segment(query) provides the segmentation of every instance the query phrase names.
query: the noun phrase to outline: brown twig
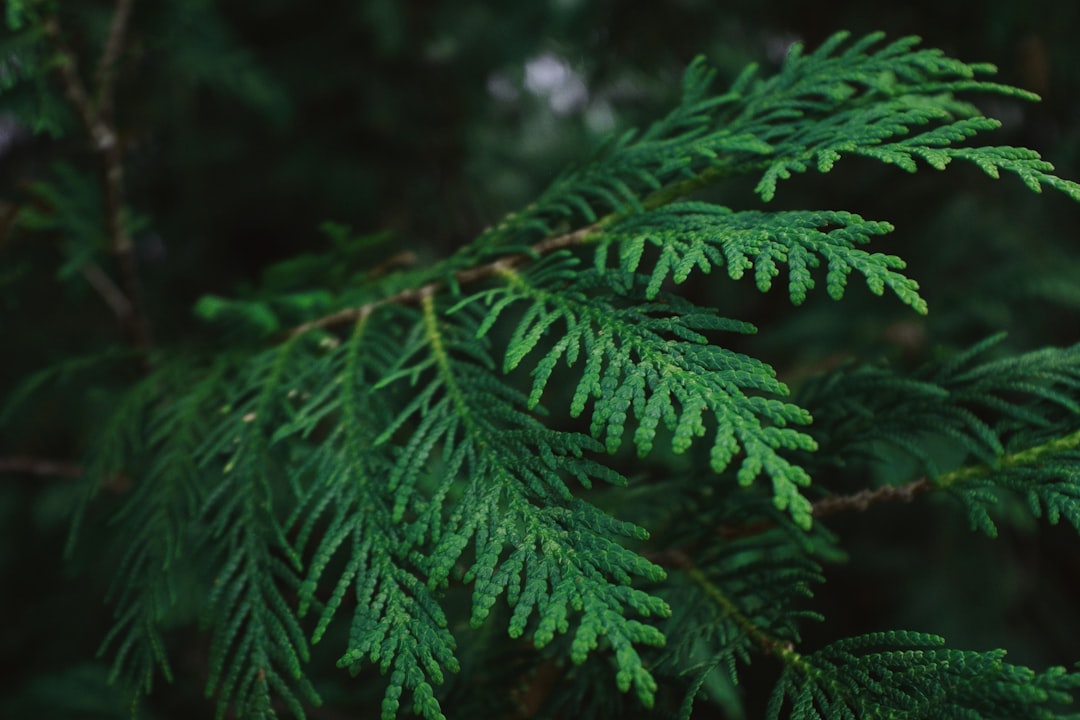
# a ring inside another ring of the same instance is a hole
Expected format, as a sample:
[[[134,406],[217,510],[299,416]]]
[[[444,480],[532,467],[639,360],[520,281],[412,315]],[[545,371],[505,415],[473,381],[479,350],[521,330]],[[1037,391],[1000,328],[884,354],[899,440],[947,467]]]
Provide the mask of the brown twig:
[[[96,104],[99,115],[107,122],[111,122],[117,63],[123,49],[127,26],[134,0],[118,0],[112,19],[108,36],[96,72],[95,78],[98,90],[96,100]]]
[[[959,483],[967,482],[1010,469],[1039,464],[1045,456],[1080,448],[1080,429],[1061,437],[1056,437],[1037,445],[1013,453],[1000,456],[991,464],[982,463],[958,467],[937,477],[933,482],[925,476],[900,486],[888,485],[871,489],[867,488],[852,494],[826,497],[813,504],[812,511],[813,518],[820,518],[844,512],[862,512],[876,505],[892,502],[910,502],[915,498],[936,489],[947,489]],[[745,524],[724,524],[715,529],[715,534],[725,540],[754,536],[776,527],[775,521],[764,519]],[[673,553],[682,553],[682,548],[675,548],[652,555],[655,561],[677,566]]]
[[[557,250],[581,244],[591,235],[600,231],[625,216],[623,212],[616,210],[590,224],[573,231],[545,238],[530,246],[529,252],[510,255],[488,263],[459,271],[453,276],[454,283],[461,285],[492,277],[503,271],[536,259]],[[337,325],[353,323],[367,316],[375,309],[384,305],[413,303],[447,284],[443,281],[434,281],[422,287],[404,290],[393,295],[358,307],[348,308],[297,326],[286,332],[284,337],[291,338],[315,329],[323,329]],[[647,210],[656,208],[717,181],[733,170],[731,166],[718,165],[705,170],[695,177],[678,181],[656,190],[641,201],[641,207]],[[510,222],[512,214],[495,228],[497,232]],[[520,212],[527,214],[535,205],[530,205]]]
[[[794,643],[776,638],[770,635],[758,626],[739,609],[736,604],[721,591],[695,563],[692,558],[681,549],[675,548],[648,557],[654,561],[671,568],[676,568],[683,572],[702,589],[705,593],[720,609],[721,613],[737,624],[758,646],[765,654],[781,657],[791,657],[794,652]]]
[[[367,273],[367,279],[373,280],[381,277],[395,270],[400,269],[414,265],[417,261],[418,257],[416,253],[410,250],[403,250],[392,255],[379,263]]]
[[[110,139],[103,134],[108,130],[100,125],[92,103],[79,76],[75,55],[64,41],[58,18],[52,15],[43,21],[43,31],[56,50],[59,56],[57,70],[60,75],[64,92],[71,104],[78,114],[86,130],[90,133],[96,147],[109,143]]]
[[[700,587],[717,606],[722,614],[739,626],[754,642],[764,654],[776,657],[787,664],[799,664],[801,660],[793,642],[774,637],[756,624],[698,567],[684,545],[645,555],[651,561],[682,572]],[[889,502],[909,502],[917,496],[932,490],[934,486],[925,476],[901,486],[885,486],[865,489],[852,494],[827,497],[813,504],[813,517],[819,518],[850,511],[863,512],[873,506]],[[715,531],[724,539],[733,539],[757,535],[777,526],[772,520],[762,520],[741,526],[733,525],[722,526]]]
[[[695,563],[684,547],[675,547],[645,555],[648,559],[663,566],[680,570],[701,587],[722,612],[747,633],[765,654],[778,657],[786,662],[798,662],[799,657],[793,643],[776,638],[768,634],[745,615],[706,575]],[[844,512],[863,512],[873,506],[889,502],[909,502],[917,496],[926,493],[934,487],[926,476],[901,486],[885,486],[864,490],[848,495],[833,496],[820,500],[813,505],[813,517],[820,518]],[[775,521],[762,520],[744,525],[725,525],[717,528],[716,533],[724,539],[729,540],[757,535],[776,527]]]
[[[824,498],[813,503],[812,516],[817,519],[845,512],[864,512],[873,506],[890,502],[910,502],[916,497],[932,490],[934,486],[925,476],[904,485],[898,486],[887,485],[872,489],[868,488],[849,495],[837,495]],[[776,527],[776,523],[770,520],[760,520],[755,522],[743,525],[726,524],[718,527],[715,532],[723,539],[730,540],[757,535]]]
[[[56,16],[47,17],[43,24],[44,33],[56,50],[59,60],[57,67],[65,95],[78,114],[95,150],[101,157],[104,172],[107,222],[110,239],[110,249],[116,260],[127,302],[119,303],[107,293],[103,297],[116,314],[133,345],[140,350],[149,350],[152,345],[150,326],[143,305],[141,284],[132,240],[124,219],[124,177],[123,152],[113,120],[116,68],[123,45],[133,0],[118,0],[98,69],[96,100],[92,101],[79,73],[76,56],[64,41],[62,29]],[[107,285],[91,281],[99,293]],[[84,273],[89,278],[97,275]]]
[[[934,487],[926,476],[900,486],[885,485],[874,489],[867,488],[853,494],[832,496],[821,499],[812,506],[815,519],[849,511],[863,512],[875,505],[892,502],[910,503],[915,497],[930,491]]]
[[[130,316],[133,311],[129,299],[108,275],[93,261],[84,263],[79,269],[80,272],[91,286],[95,289],[118,318],[125,318]]]
[[[83,468],[77,464],[57,461],[29,456],[16,456],[12,457],[0,457],[0,473],[7,474],[30,475],[40,477],[58,477],[72,479],[77,479],[83,476]]]
[[[601,224],[597,222],[568,233],[546,238],[530,246],[530,252],[510,255],[488,263],[461,270],[454,274],[454,281],[461,286],[493,277],[505,271],[560,249],[580,244],[592,233],[598,230]],[[287,338],[293,338],[315,329],[324,329],[335,326],[354,323],[367,316],[381,306],[393,304],[412,304],[433,293],[446,284],[442,281],[434,281],[418,288],[410,288],[381,299],[369,302],[361,306],[341,310],[294,327],[285,333]]]

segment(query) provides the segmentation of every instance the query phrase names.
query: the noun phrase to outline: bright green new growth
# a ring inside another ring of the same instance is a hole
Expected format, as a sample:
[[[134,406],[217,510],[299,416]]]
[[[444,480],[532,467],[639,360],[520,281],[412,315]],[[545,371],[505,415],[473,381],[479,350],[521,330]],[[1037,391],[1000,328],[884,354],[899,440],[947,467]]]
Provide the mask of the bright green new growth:
[[[974,364],[982,348],[908,378],[878,367],[845,368],[816,380],[795,400],[768,364],[723,346],[731,334],[757,330],[677,294],[682,282],[723,265],[733,281],[751,272],[762,293],[784,278],[795,306],[821,283],[838,300],[855,272],[877,296],[887,289],[918,314],[928,310],[901,258],[864,249],[894,227],[837,210],[740,211],[687,197],[710,184],[747,175],[765,202],[795,173],[828,172],[843,156],[863,156],[913,171],[963,159],[995,178],[1005,170],[1037,192],[1046,185],[1080,201],[1080,185],[1059,178],[1032,150],[971,144],[999,125],[964,98],[987,93],[1034,100],[1030,93],[979,79],[994,68],[954,60],[907,37],[882,47],[878,34],[850,43],[842,32],[808,55],[796,46],[777,75],[763,80],[751,67],[724,93],[701,58],[686,69],[681,104],[645,131],[623,133],[588,162],[559,176],[533,204],[503,220],[442,264],[347,289],[240,301],[207,296],[195,311],[246,341],[210,360],[179,355],[137,384],[102,430],[91,465],[95,488],[117,473],[129,473],[135,485],[115,523],[129,550],[116,570],[116,627],[105,642],[116,671],[149,693],[155,666],[171,678],[161,628],[192,619],[174,617],[177,577],[203,579],[202,620],[212,637],[208,693],[217,696],[219,715],[269,719],[280,705],[299,717],[320,698],[308,676],[309,645],[333,638],[341,667],[355,673],[374,666],[387,677],[381,716],[389,720],[406,708],[429,720],[449,714],[438,689],[462,668],[459,643],[490,625],[588,673],[594,667],[647,708],[664,699],[688,719],[699,692],[722,695],[754,652],[774,655],[785,664],[769,712],[798,718],[1063,717],[1080,677],[1057,668],[1041,674],[1003,663],[1002,652],[947,651],[937,637],[898,632],[840,641],[811,655],[795,652],[801,622],[820,616],[801,607],[821,580],[820,561],[840,554],[810,500],[815,454],[840,459],[903,453],[921,462],[930,486],[961,499],[975,527],[994,533],[985,507],[1007,490],[1027,498],[1033,513],[1080,528],[1080,380],[1076,347]],[[614,469],[628,443],[641,459],[683,454],[688,467],[657,481],[665,509],[648,529],[616,510],[640,488]],[[86,212],[63,203],[62,187],[80,179],[61,167],[56,182],[35,192],[61,211],[22,222],[63,226],[75,240],[87,234]],[[964,454],[957,467],[939,468],[924,447],[929,437],[949,439]],[[690,523],[678,498],[689,488],[711,492]],[[25,4],[11,3],[7,22],[14,28],[31,16]],[[562,415],[590,418],[577,433],[560,427]],[[514,371],[530,373],[524,392],[514,385]]]

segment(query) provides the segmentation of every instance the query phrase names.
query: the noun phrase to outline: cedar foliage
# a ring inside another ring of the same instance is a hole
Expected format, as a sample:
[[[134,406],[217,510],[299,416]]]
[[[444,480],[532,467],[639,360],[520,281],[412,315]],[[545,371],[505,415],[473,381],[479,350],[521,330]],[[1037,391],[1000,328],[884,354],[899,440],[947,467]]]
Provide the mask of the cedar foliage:
[[[116,364],[137,364],[140,376],[116,394],[89,437],[70,550],[77,557],[108,503],[108,533],[121,551],[102,560],[112,574],[113,625],[99,651],[135,703],[180,673],[172,651],[177,627],[199,626],[209,639],[204,685],[220,717],[301,717],[327,693],[315,646],[332,642],[337,666],[379,687],[382,717],[456,717],[468,693],[486,696],[495,713],[527,712],[519,687],[548,672],[559,678],[534,713],[572,712],[576,717],[690,717],[703,703],[736,704],[738,683],[754,657],[771,656],[782,667],[766,709],[770,718],[1059,718],[1075,711],[1080,672],[1060,667],[1038,670],[1008,663],[1003,650],[958,650],[936,635],[899,629],[837,639],[817,650],[799,645],[809,623],[830,618],[812,599],[843,544],[828,528],[830,514],[928,493],[953,498],[957,516],[992,538],[1021,504],[1035,517],[1080,528],[1080,346],[1005,354],[999,335],[915,369],[857,361],[818,374],[793,393],[769,363],[739,350],[738,338],[760,329],[683,291],[692,279],[723,274],[802,304],[818,289],[840,301],[853,278],[925,315],[929,307],[901,257],[872,250],[894,226],[841,210],[768,209],[788,180],[862,157],[915,173],[961,164],[1080,200],[1080,185],[1060,177],[1034,150],[987,144],[998,123],[974,103],[986,95],[1036,101],[1034,94],[992,81],[994,67],[954,59],[911,38],[836,34],[811,51],[795,45],[774,75],[749,67],[726,88],[703,57],[687,66],[676,106],[643,129],[625,131],[553,180],[537,198],[440,261],[383,275],[350,268],[370,239],[329,223],[330,253],[279,264],[249,293],[204,295],[193,309],[213,331],[212,341],[157,344],[148,332],[129,236],[145,224],[108,171],[124,169],[114,150],[113,75],[126,69],[108,30],[125,31],[127,3],[83,18],[101,64],[93,82],[50,3],[8,2],[9,45],[0,100],[38,134],[90,137],[104,180],[77,156],[31,187],[13,222],[17,232],[58,238],[71,248],[63,272],[95,281],[94,257],[111,252],[119,281],[116,310],[131,348],[67,358],[25,378],[3,408],[10,424],[42,387]],[[161,22],[194,12],[235,73],[217,77],[212,55],[204,75],[258,105],[276,103],[247,57],[228,52],[229,36],[206,2],[165,3]],[[835,470],[903,462],[916,469],[908,483],[878,485],[850,495],[828,484]],[[734,179],[750,184],[766,209],[727,207],[709,199],[709,187]]]

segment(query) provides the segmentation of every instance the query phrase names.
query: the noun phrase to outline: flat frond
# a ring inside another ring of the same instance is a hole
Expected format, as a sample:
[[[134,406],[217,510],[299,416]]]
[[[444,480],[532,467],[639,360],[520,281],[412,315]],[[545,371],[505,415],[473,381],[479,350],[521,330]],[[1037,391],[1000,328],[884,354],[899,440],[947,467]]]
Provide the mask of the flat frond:
[[[843,296],[849,274],[853,271],[863,275],[870,290],[879,296],[886,287],[923,315],[928,308],[918,293],[918,283],[900,273],[906,264],[896,256],[868,252],[857,247],[894,229],[886,222],[867,221],[852,213],[820,211],[792,211],[769,213],[754,211],[734,212],[721,206],[692,202],[672,204],[645,214],[630,216],[605,229],[595,240],[598,268],[607,265],[606,258],[614,246],[621,269],[627,273],[638,272],[646,249],[652,247],[657,256],[651,263],[646,297],[654,300],[668,277],[680,285],[695,271],[709,273],[713,267],[726,266],[730,278],[738,280],[748,271],[754,271],[758,289],[769,291],[781,265],[788,265],[789,294],[793,304],[800,305],[815,285],[813,270],[825,263],[828,292],[835,300]]]
[[[844,718],[883,717],[916,720],[930,720],[962,717],[974,720],[1048,720],[1059,717],[1074,702],[1080,689],[1080,674],[1057,666],[1040,673],[1027,668],[1006,663],[1004,650],[981,652],[946,649],[943,637],[895,630],[840,640],[810,655],[793,657],[774,690],[767,712],[768,719],[829,720]]]
[[[993,538],[997,533],[996,525],[986,510],[999,502],[1001,493],[1005,491],[1025,500],[1034,517],[1045,517],[1053,525],[1064,519],[1080,533],[1080,430],[1061,437],[1054,437],[1046,441],[1004,454],[992,464],[962,468],[940,477],[937,482],[966,507],[973,530],[977,528]]]
[[[809,619],[822,619],[799,605],[812,595],[812,587],[823,582],[820,565],[784,531],[773,531],[722,543],[713,540],[709,548],[672,574],[665,587],[675,610],[663,629],[671,640],[657,664],[657,672],[693,679],[681,705],[687,713],[709,673],[725,673],[732,683],[738,683],[737,663],[749,664],[753,652],[799,641],[799,625]]]
[[[1029,101],[1033,94],[989,81],[993,66],[959,61],[908,38],[836,33],[813,51],[796,44],[772,76],[748,66],[727,90],[715,87],[719,72],[699,56],[684,71],[678,104],[652,125],[615,134],[587,160],[560,173],[538,197],[438,263],[401,270],[401,257],[368,267],[390,234],[355,239],[344,225],[324,225],[335,251],[278,262],[238,298],[204,295],[193,311],[223,336],[210,358],[143,347],[65,362],[18,385],[0,412],[5,427],[29,413],[27,399],[108,359],[138,357],[145,371],[85,439],[85,499],[131,480],[111,523],[119,547],[110,597],[116,619],[100,650],[138,696],[174,672],[165,648],[173,627],[198,616],[210,636],[206,694],[216,698],[218,716],[265,720],[321,702],[308,663],[315,643],[335,642],[339,669],[382,672],[381,717],[445,720],[463,687],[500,688],[520,716],[665,714],[687,719],[709,694],[727,715],[738,715],[740,673],[756,654],[784,665],[766,713],[773,719],[939,718],[1047,720],[1064,716],[1080,691],[1080,674],[1055,667],[1042,673],[1004,662],[1005,652],[951,651],[938,636],[897,631],[845,639],[810,654],[796,651],[823,564],[844,554],[817,516],[935,489],[961,502],[973,527],[993,536],[1004,501],[1080,529],[1080,345],[1007,355],[994,337],[912,371],[851,363],[804,382],[796,400],[770,364],[738,351],[756,328],[678,293],[693,276],[724,268],[727,281],[751,277],[761,293],[784,283],[791,303],[801,306],[815,287],[840,300],[853,278],[925,315],[928,307],[901,258],[868,247],[894,226],[840,210],[740,210],[688,198],[707,186],[741,176],[766,203],[795,174],[827,172],[852,155],[913,172],[967,162],[993,178],[1012,173],[1034,193],[1048,187],[1080,201],[1080,189],[1033,150],[981,144],[1000,124],[973,104],[980,94]],[[64,253],[59,277],[94,279],[122,323],[143,319],[132,260],[145,221],[128,206],[127,143],[118,144],[112,93],[137,79],[112,77],[129,58],[165,58],[164,77],[238,98],[284,129],[292,103],[207,0],[181,0],[134,16],[152,39],[124,44],[129,3],[81,11],[16,0],[7,6],[9,36],[0,40],[0,98],[5,113],[48,133],[81,124],[95,140],[92,149],[23,187],[30,202],[0,210],[5,227],[58,240]],[[838,494],[853,475],[911,483]],[[837,480],[837,495],[811,503],[811,475]],[[535,682],[536,709],[509,687]],[[105,258],[125,286],[90,272]],[[102,52],[99,70],[81,61],[85,46]],[[813,316],[788,346],[822,330]],[[203,149],[219,161],[233,151],[226,143]],[[80,406],[76,420],[88,425],[99,417]],[[83,166],[104,162],[106,183]],[[87,504],[77,509],[73,542]]]
[[[119,564],[111,593],[116,606],[116,622],[98,653],[113,653],[112,681],[122,676],[137,695],[150,693],[155,665],[166,679],[172,680],[172,671],[164,651],[162,632],[176,616],[175,567],[192,564],[193,527],[204,490],[195,454],[205,439],[216,393],[221,390],[221,366],[206,371],[188,372],[169,366],[145,381],[158,395],[143,426],[146,438],[140,454],[127,457],[121,467],[101,471],[135,473],[133,495],[112,521],[127,548]]]
[[[1068,419],[1080,412],[1080,347],[1050,348],[1001,359],[982,360],[1003,337],[995,336],[941,362],[930,363],[908,376],[886,367],[868,365],[843,368],[807,384],[799,399],[829,431],[833,452],[845,445],[845,452],[880,454],[884,447],[919,456],[924,471],[933,479],[942,473],[935,460],[920,449],[931,436],[945,437],[979,465],[995,466],[1013,446],[1035,445],[1046,440],[1045,434],[1068,435],[1073,429]],[[1017,434],[1021,427],[1038,432],[1029,437]]]
[[[995,177],[999,168],[1015,172],[1034,190],[1042,181],[1038,173],[1049,172],[1029,151],[999,148],[958,148],[953,145],[1000,125],[997,121],[981,116],[977,108],[956,98],[967,93],[999,94],[1030,100],[1038,98],[1020,89],[978,79],[994,70],[985,64],[971,64],[950,58],[937,49],[917,49],[918,38],[904,38],[874,52],[869,50],[880,41],[880,35],[870,35],[839,53],[847,35],[837,34],[808,57],[795,50],[778,75],[758,83],[750,97],[758,96],[738,119],[745,123],[762,123],[756,134],[774,148],[756,189],[765,200],[773,199],[779,181],[812,169],[827,173],[844,154],[864,155],[914,172],[917,158],[941,170],[956,156],[975,163]],[[1052,186],[1076,198],[1076,188],[1064,181]]]
[[[808,423],[811,417],[801,407],[776,399],[788,393],[771,367],[760,361],[709,343],[704,333],[718,331],[751,332],[751,326],[717,316],[678,297],[663,295],[648,303],[640,286],[623,286],[621,278],[578,268],[574,259],[554,257],[540,264],[537,275],[509,275],[505,286],[473,297],[490,305],[496,315],[506,307],[503,297],[517,297],[529,305],[508,342],[503,368],[513,370],[537,347],[547,331],[558,334],[542,347],[544,354],[534,366],[529,405],[536,406],[556,365],[562,359],[571,364],[581,355],[586,361],[571,402],[571,415],[578,416],[592,403],[591,433],[612,453],[620,448],[629,418],[638,421],[632,439],[640,457],[649,454],[661,424],[672,433],[672,449],[681,454],[707,432],[706,417],[713,419],[712,470],[722,472],[743,452],[738,471],[739,482],[748,486],[762,473],[772,480],[777,508],[787,509],[802,526],[810,526],[809,503],[798,490],[811,482],[806,472],[783,457],[781,450],[813,450],[816,446],[807,434],[787,426]]]
[[[620,485],[626,480],[588,456],[602,447],[587,436],[548,429],[526,411],[526,399],[493,376],[485,344],[473,337],[483,317],[465,308],[454,315],[469,331],[441,319],[430,300],[425,300],[423,340],[435,361],[432,367],[423,357],[406,351],[408,362],[419,363],[439,390],[429,401],[407,407],[415,430],[390,475],[387,489],[395,495],[395,518],[411,543],[432,543],[421,564],[429,589],[442,586],[468,545],[475,545],[475,559],[463,577],[473,584],[473,625],[482,624],[499,596],[505,594],[513,610],[509,631],[514,638],[523,634],[535,614],[534,644],[541,648],[575,626],[570,659],[579,664],[603,641],[613,650],[618,668],[616,683],[624,691],[634,687],[642,701],[650,705],[656,685],[634,646],[662,644],[660,631],[628,616],[630,611],[646,617],[667,614],[667,604],[631,586],[633,578],[660,579],[662,571],[619,543],[616,538],[643,538],[642,529],[617,521],[572,495],[571,482],[590,487],[596,480]],[[438,468],[438,477],[428,479],[432,468]],[[456,497],[453,506],[446,508],[449,496]]]
[[[201,465],[216,468],[217,485],[203,502],[202,514],[209,528],[210,557],[218,558],[218,568],[205,616],[213,631],[207,694],[216,693],[220,718],[231,704],[250,717],[273,717],[268,698],[277,696],[297,717],[304,717],[301,699],[318,704],[320,698],[302,670],[309,656],[307,640],[294,611],[284,598],[299,587],[296,554],[286,539],[279,509],[274,506],[274,489],[284,475],[269,441],[274,429],[290,412],[294,379],[301,376],[303,342],[295,340],[276,349],[255,356],[241,366],[245,381],[235,388],[231,402],[221,408],[221,421],[199,451]]]
[[[932,482],[964,505],[972,528],[996,538],[997,526],[989,511],[1007,495],[1024,500],[1035,517],[1046,517],[1052,525],[1064,519],[1080,531],[1080,477],[1076,418],[1080,413],[1080,347],[1050,348],[998,359],[982,360],[1003,338],[999,335],[985,340],[945,361],[929,364],[907,378],[885,367],[864,366],[836,371],[808,385],[801,400],[830,431],[830,437],[821,440],[833,452],[843,452],[852,458],[862,454],[887,462],[895,451],[915,459]],[[956,452],[947,461],[959,467],[946,470],[926,445],[935,438],[945,439]]]
[[[447,621],[442,609],[427,587],[413,575],[392,562],[376,548],[364,575],[357,575],[356,583],[358,606],[350,629],[349,650],[339,659],[339,665],[356,671],[365,659],[379,666],[382,673],[390,673],[388,686],[382,702],[382,718],[391,720],[397,716],[403,689],[411,691],[413,711],[427,720],[446,720],[431,685],[443,682],[443,668],[456,672],[459,666],[454,655],[455,642],[447,627]]]

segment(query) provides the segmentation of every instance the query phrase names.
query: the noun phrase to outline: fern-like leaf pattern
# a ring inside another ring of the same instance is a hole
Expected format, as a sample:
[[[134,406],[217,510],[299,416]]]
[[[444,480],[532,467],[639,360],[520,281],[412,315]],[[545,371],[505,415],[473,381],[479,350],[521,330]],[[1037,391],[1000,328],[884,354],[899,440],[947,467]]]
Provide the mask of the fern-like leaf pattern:
[[[1072,702],[1073,693],[1080,684],[1080,676],[1057,666],[1041,673],[1005,662],[1005,651],[974,652],[947,649],[943,637],[895,630],[841,640],[809,656],[795,659],[779,682],[770,702],[767,718],[778,720],[785,705],[791,708],[788,717],[798,720],[831,720],[835,718],[876,717],[927,719],[964,717],[979,720],[1015,718],[1038,720],[1061,717],[1058,713]]]
[[[621,286],[621,281],[591,270],[578,271],[575,259],[555,256],[525,276],[507,271],[505,285],[468,299],[491,305],[480,327],[481,336],[515,300],[530,305],[510,338],[503,369],[514,370],[557,322],[565,328],[564,334],[544,349],[544,355],[535,365],[529,405],[536,406],[559,360],[572,365],[582,356],[585,364],[570,405],[571,415],[579,415],[592,400],[592,436],[603,437],[608,452],[618,451],[630,416],[638,422],[632,439],[640,457],[650,453],[660,424],[672,432],[672,448],[685,453],[695,438],[706,434],[705,415],[710,413],[716,424],[711,453],[711,467],[720,473],[742,452],[738,475],[740,483],[750,485],[762,472],[772,480],[777,508],[788,509],[800,525],[809,526],[809,503],[798,490],[811,482],[806,472],[783,457],[779,450],[814,450],[815,444],[809,436],[787,425],[808,423],[810,418],[801,408],[767,395],[786,396],[787,388],[775,378],[775,372],[764,363],[709,343],[705,333],[712,331],[751,332],[753,326],[721,318],[671,295],[647,303],[639,287]]]
[[[132,386],[103,426],[90,458],[87,498],[113,477],[128,475],[137,483],[116,523],[129,549],[120,560],[115,587],[116,625],[105,641],[115,671],[146,693],[156,668],[171,677],[162,636],[176,609],[171,587],[177,566],[209,579],[198,608],[212,636],[207,693],[216,695],[219,717],[271,718],[283,709],[298,717],[320,698],[307,674],[310,644],[344,637],[337,665],[354,673],[376,666],[386,677],[380,714],[391,720],[408,708],[428,720],[451,714],[440,686],[464,667],[461,634],[501,618],[511,639],[564,674],[565,699],[588,696],[600,657],[614,667],[614,685],[639,705],[688,717],[706,691],[733,685],[754,652],[773,655],[785,666],[768,711],[797,718],[1062,717],[1080,685],[1080,675],[1057,668],[1041,673],[1005,663],[1002,652],[949,651],[937,636],[892,632],[843,640],[806,655],[794,649],[820,569],[827,530],[814,524],[831,471],[914,458],[921,491],[940,491],[961,501],[973,526],[994,535],[989,506],[1010,495],[1026,500],[1033,514],[1080,529],[1080,375],[1076,347],[989,359],[995,338],[910,373],[856,362],[809,381],[794,400],[770,364],[731,348],[755,327],[678,294],[689,277],[722,266],[735,281],[750,273],[763,293],[786,272],[788,298],[799,306],[824,276],[825,292],[839,300],[854,274],[877,296],[890,292],[919,314],[928,307],[900,257],[869,250],[893,225],[837,210],[738,210],[689,197],[708,185],[744,175],[766,203],[794,173],[828,172],[844,156],[861,156],[911,172],[969,162],[992,177],[1013,173],[1035,193],[1047,187],[1080,201],[1080,189],[1032,150],[980,144],[998,124],[968,99],[981,93],[1031,100],[1032,94],[986,80],[993,67],[961,62],[906,37],[890,43],[838,33],[810,54],[796,44],[780,71],[766,79],[750,66],[726,92],[715,91],[716,73],[699,57],[686,69],[679,104],[648,128],[615,136],[595,156],[559,175],[538,198],[438,264],[378,279],[338,272],[331,289],[271,282],[248,298],[203,297],[195,314],[222,329],[234,348],[214,361],[180,351]],[[70,274],[104,249],[102,200],[90,175],[62,164],[31,192],[39,203],[18,216],[23,230],[59,235],[71,248]],[[661,441],[685,464],[686,506],[633,523],[621,511],[639,485],[676,486],[672,473],[651,479],[647,462],[671,460]],[[200,83],[233,85],[248,103],[279,118],[284,100],[246,54],[232,77],[195,73]],[[43,58],[37,5],[12,2],[6,18],[28,58]],[[39,61],[0,77],[5,100],[46,75]],[[224,53],[233,43],[213,12],[207,15],[210,45]],[[63,127],[45,104],[24,116],[48,131]],[[624,477],[624,444],[636,449],[644,479]],[[42,372],[15,394],[20,403],[53,376]],[[562,412],[589,420],[576,432],[559,425]],[[679,528],[704,518],[718,526],[692,532]],[[338,261],[330,255],[310,266],[324,272]],[[954,452],[944,459],[932,449],[944,441]]]
[[[758,290],[768,292],[783,263],[789,267],[789,296],[795,305],[803,304],[808,291],[816,287],[812,272],[824,261],[827,267],[827,291],[834,300],[842,297],[851,271],[863,275],[871,291],[880,296],[886,287],[921,314],[927,313],[926,303],[918,294],[918,283],[896,271],[905,268],[905,263],[896,256],[867,252],[856,247],[893,230],[889,223],[869,221],[851,213],[797,211],[766,213],[753,211],[735,212],[721,206],[695,202],[675,203],[647,214],[630,216],[602,232],[597,241],[596,266],[605,269],[612,246],[617,250],[620,269],[629,274],[639,271],[647,246],[657,247],[658,256],[648,264],[652,266],[645,297],[655,299],[667,277],[681,285],[695,269],[708,274],[714,266],[727,266],[729,276],[736,281],[753,269]]]

